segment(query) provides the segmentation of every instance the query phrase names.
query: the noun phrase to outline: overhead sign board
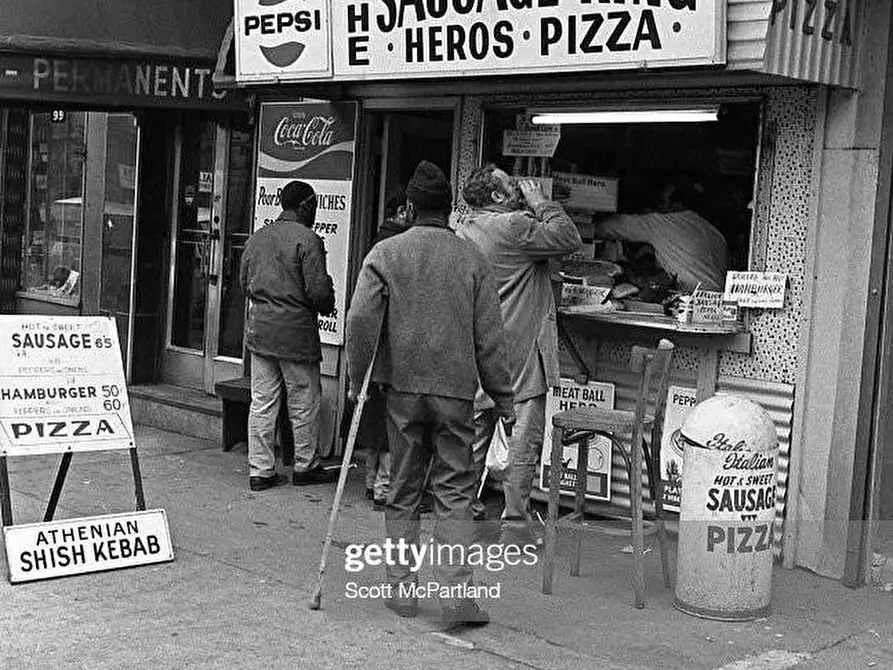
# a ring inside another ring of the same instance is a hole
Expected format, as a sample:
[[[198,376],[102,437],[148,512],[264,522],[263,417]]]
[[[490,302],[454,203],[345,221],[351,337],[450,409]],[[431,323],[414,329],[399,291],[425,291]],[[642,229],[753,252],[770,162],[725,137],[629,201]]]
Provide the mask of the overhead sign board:
[[[763,72],[802,80],[850,88],[858,87],[858,68],[862,41],[861,28],[865,0],[773,0],[770,11],[764,55]]]
[[[234,36],[237,80],[244,81],[306,80],[332,76],[329,0],[235,0]]]
[[[174,557],[166,515],[163,510],[146,511],[71,519],[53,522],[8,526],[3,528],[10,582],[17,583],[173,561]]]
[[[0,315],[0,456],[16,456],[68,452],[128,449],[133,447],[133,429],[115,320],[107,317],[61,317],[30,315]]]
[[[301,102],[277,102],[261,104],[255,202],[255,231],[274,220],[282,211],[280,200],[281,189],[291,180],[301,180],[311,185],[317,194],[317,209],[314,230],[324,241],[326,252],[327,270],[333,280],[337,308],[333,315],[319,317],[320,338],[322,343],[336,345],[343,344],[353,186],[357,109],[356,103]]]
[[[0,98],[33,99],[59,103],[124,104],[142,107],[211,108],[246,108],[247,98],[241,91],[215,91],[212,81],[213,63],[190,60],[182,60],[70,57],[50,55],[29,55],[10,53],[0,53]],[[60,120],[54,111],[54,119]]]
[[[725,60],[725,0],[655,0],[613,3],[583,0],[337,0],[235,0],[237,80],[246,83],[329,79],[337,81],[423,77],[455,77],[569,72],[723,64]]]

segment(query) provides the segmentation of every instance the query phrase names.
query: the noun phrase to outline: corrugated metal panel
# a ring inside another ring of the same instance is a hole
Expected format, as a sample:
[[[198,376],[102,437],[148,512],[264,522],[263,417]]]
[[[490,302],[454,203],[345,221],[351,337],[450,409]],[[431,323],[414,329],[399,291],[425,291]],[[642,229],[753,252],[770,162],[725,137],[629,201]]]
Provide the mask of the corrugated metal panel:
[[[771,0],[728,0],[727,17],[727,65],[729,69],[739,69],[758,70],[762,68],[768,20],[772,4]]]
[[[773,382],[727,377],[719,377],[716,392],[738,395],[752,399],[764,408],[775,424],[779,439],[779,448],[775,534],[775,551],[780,555],[782,539],[788,477],[793,415],[794,386]],[[628,369],[606,365],[599,365],[595,381],[611,382],[615,384],[615,408],[630,410],[634,408],[638,377]],[[625,463],[616,452],[612,460],[612,495],[611,506],[627,511],[630,507],[630,485]],[[671,384],[695,388],[694,378],[690,376],[673,377]],[[643,490],[647,491],[647,471],[643,468]],[[654,512],[650,500],[644,505],[646,512]],[[629,444],[631,435],[618,436]]]
[[[829,3],[818,3],[807,24],[812,27],[812,34],[807,34],[805,26],[807,22],[805,10],[799,3],[789,3],[776,16],[776,21],[767,34],[763,71],[793,78],[839,86],[852,87],[856,86],[858,61],[857,47],[860,43],[859,37],[862,13],[865,3],[854,2],[842,4],[832,3],[834,9],[829,9]],[[845,24],[844,11],[851,11],[850,44],[844,44],[842,38]],[[829,31],[826,37],[825,28]]]

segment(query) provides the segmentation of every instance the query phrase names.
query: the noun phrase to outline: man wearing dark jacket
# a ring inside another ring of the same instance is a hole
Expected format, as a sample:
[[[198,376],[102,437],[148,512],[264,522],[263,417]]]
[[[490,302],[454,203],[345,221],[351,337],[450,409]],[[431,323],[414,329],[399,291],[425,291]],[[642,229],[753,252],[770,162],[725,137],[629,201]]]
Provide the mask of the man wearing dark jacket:
[[[433,460],[431,479],[437,520],[433,535],[439,548],[449,544],[450,552],[439,552],[434,564],[441,587],[450,587],[446,596],[440,595],[445,621],[483,625],[490,619],[471,597],[472,571],[463,554],[451,551],[458,546],[468,547],[472,538],[471,503],[474,497],[475,472],[471,456],[474,433],[473,401],[479,381],[495,404],[495,410],[510,424],[514,421],[513,398],[502,320],[494,280],[485,258],[473,245],[458,238],[446,225],[453,195],[443,172],[431,162],[421,161],[406,189],[411,227],[405,232],[375,245],[364,261],[347,318],[346,350],[351,389],[354,396],[373,357],[376,333],[383,332],[371,379],[386,386],[387,423],[391,453],[391,481],[385,513],[387,539],[396,546],[419,545],[419,508],[427,465]],[[416,575],[411,562],[387,561],[387,573],[392,595],[385,604],[402,617],[417,615]]]
[[[251,380],[252,396],[248,425],[249,484],[252,491],[264,490],[286,481],[275,470],[274,440],[281,395],[284,386],[294,440],[293,485],[319,483],[332,480],[320,467],[318,452],[319,419],[321,390],[319,366],[321,351],[317,316],[331,314],[335,307],[333,283],[326,270],[326,255],[322,239],[312,231],[316,210],[316,195],[312,187],[302,181],[292,181],[282,188],[281,195],[282,212],[277,220],[254,233],[247,242],[242,258],[240,278],[248,299],[248,315],[246,325],[246,345],[251,355]]]

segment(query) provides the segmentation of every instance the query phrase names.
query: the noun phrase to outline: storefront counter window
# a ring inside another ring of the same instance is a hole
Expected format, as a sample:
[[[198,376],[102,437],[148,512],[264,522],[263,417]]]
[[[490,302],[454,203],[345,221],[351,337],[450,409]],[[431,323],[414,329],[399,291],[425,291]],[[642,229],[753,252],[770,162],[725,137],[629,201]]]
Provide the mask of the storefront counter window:
[[[36,297],[42,296],[75,304],[79,303],[83,231],[84,171],[86,152],[86,113],[58,111],[32,114],[31,126],[30,167],[28,201],[23,253],[21,288]]]
[[[584,275],[628,297],[642,309],[660,314],[676,294],[698,290],[722,291],[727,270],[748,270],[760,103],[750,101],[701,106],[713,117],[695,122],[668,122],[661,115],[642,118],[626,114],[609,119],[590,113],[600,110],[595,104],[589,109],[492,108],[486,111],[482,157],[511,175],[537,177],[554,200],[562,203],[580,230],[585,246],[566,275]]]

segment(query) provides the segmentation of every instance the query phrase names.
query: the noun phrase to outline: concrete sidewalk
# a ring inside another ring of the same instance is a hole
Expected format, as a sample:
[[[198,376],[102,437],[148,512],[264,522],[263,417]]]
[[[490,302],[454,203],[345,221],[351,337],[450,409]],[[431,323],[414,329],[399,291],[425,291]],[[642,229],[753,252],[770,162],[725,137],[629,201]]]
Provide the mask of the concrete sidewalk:
[[[624,539],[595,536],[587,542],[581,578],[567,576],[570,542],[560,542],[554,596],[542,596],[540,566],[477,573],[478,581],[500,586],[500,598],[484,603],[494,622],[482,629],[447,630],[439,623],[437,603],[424,602],[418,619],[398,619],[377,600],[349,599],[348,581],[372,586],[385,580],[381,567],[348,574],[343,564],[347,544],[382,542],[384,519],[364,498],[361,470],[352,470],[330,556],[321,612],[308,611],[305,603],[312,590],[335,486],[294,488],[290,485],[254,494],[248,490],[245,452],[221,453],[218,444],[147,428],[136,430],[149,508],[166,509],[177,559],[171,563],[20,585],[0,584],[4,606],[0,615],[0,668],[181,668],[278,667],[301,668],[418,668],[436,665],[467,668],[665,668],[669,669],[893,668],[893,597],[876,589],[851,590],[803,571],[775,570],[772,617],[744,624],[712,622],[686,616],[672,608],[672,592],[663,588],[656,550],[646,558],[648,607],[636,611],[628,581],[631,557],[623,553]],[[127,453],[75,454],[57,515],[58,519],[133,510],[133,490]],[[16,523],[30,523],[41,519],[59,460],[59,456],[11,460],[10,474]],[[430,569],[422,568],[420,582],[432,578]],[[478,529],[484,537],[492,527]]]

